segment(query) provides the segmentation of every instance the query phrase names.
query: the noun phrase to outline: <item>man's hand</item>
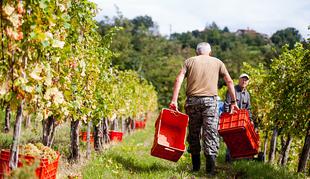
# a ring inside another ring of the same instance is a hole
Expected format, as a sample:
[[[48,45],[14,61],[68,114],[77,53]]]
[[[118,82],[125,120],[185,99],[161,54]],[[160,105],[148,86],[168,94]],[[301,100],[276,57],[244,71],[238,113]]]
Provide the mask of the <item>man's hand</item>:
[[[178,107],[177,103],[179,91],[183,81],[184,77],[185,77],[186,69],[184,66],[180,71],[176,78],[174,85],[174,86],[171,102],[169,105],[169,107],[170,109],[178,111]]]
[[[253,121],[250,119],[250,121],[254,128],[254,126],[255,126]]]
[[[239,108],[236,103],[232,103],[231,105],[231,109],[230,114],[233,114],[237,112],[238,109],[239,111]]]
[[[172,110],[178,111],[178,106],[177,102],[173,101],[171,101],[171,103],[169,105],[169,109],[173,109]]]

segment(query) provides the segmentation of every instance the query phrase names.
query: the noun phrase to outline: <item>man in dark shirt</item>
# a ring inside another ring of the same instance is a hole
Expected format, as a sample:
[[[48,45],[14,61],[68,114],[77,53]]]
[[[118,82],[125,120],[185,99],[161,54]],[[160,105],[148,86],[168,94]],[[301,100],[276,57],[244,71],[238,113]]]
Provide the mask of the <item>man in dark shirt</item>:
[[[246,88],[249,83],[249,76],[246,74],[244,73],[239,76],[239,81],[238,85],[235,85],[235,89],[236,101],[237,106],[241,109],[246,109],[248,110],[250,119],[253,124],[252,118],[251,107],[250,99],[250,95]],[[230,105],[231,103],[231,98],[228,92],[227,91],[226,98],[226,99],[224,103],[224,112],[229,112],[231,107]],[[226,153],[226,162],[230,162],[231,160],[231,158],[229,150],[227,148]]]
[[[251,121],[252,121],[252,117],[251,110],[250,95],[246,88],[248,86],[249,82],[249,76],[246,74],[244,73],[240,75],[238,85],[235,85],[235,91],[237,100],[236,102],[239,108],[242,109],[247,109],[249,113]],[[228,92],[226,94],[226,99],[224,103],[224,112],[230,112],[231,98]]]

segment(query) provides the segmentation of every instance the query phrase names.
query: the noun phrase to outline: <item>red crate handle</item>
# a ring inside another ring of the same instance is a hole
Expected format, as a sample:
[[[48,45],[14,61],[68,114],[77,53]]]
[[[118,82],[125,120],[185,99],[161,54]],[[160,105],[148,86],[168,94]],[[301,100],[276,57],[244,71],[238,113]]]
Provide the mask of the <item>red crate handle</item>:
[[[178,112],[174,110],[171,110],[171,112],[174,116],[178,116],[177,112],[178,114]]]
[[[168,148],[165,147],[164,149],[172,152],[175,152],[175,150]]]
[[[175,110],[170,108],[169,111],[170,109],[171,114],[173,114],[175,116],[183,115],[177,110]]]

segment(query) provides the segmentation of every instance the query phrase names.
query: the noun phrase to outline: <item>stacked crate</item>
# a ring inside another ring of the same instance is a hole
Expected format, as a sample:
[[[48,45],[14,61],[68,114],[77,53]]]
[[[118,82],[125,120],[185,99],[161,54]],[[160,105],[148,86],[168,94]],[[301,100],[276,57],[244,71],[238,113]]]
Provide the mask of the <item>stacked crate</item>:
[[[223,138],[227,146],[230,151],[231,158],[250,158],[258,153],[259,143],[259,135],[255,132],[253,124],[250,122],[248,110],[244,109],[239,109],[236,113],[232,114],[228,113],[224,113],[220,116],[219,127],[219,133]]]

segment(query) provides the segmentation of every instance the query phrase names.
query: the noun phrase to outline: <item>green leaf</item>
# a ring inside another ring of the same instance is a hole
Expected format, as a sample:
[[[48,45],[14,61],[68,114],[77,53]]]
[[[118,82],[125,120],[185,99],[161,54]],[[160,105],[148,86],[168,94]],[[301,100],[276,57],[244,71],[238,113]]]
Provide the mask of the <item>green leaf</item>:
[[[65,29],[70,29],[71,27],[72,26],[68,23],[66,22],[63,24]]]
[[[39,5],[40,8],[45,9],[48,7],[48,1],[46,0],[40,0]]]
[[[30,34],[30,38],[33,39],[34,39],[38,36],[37,35],[35,32],[31,32]]]

